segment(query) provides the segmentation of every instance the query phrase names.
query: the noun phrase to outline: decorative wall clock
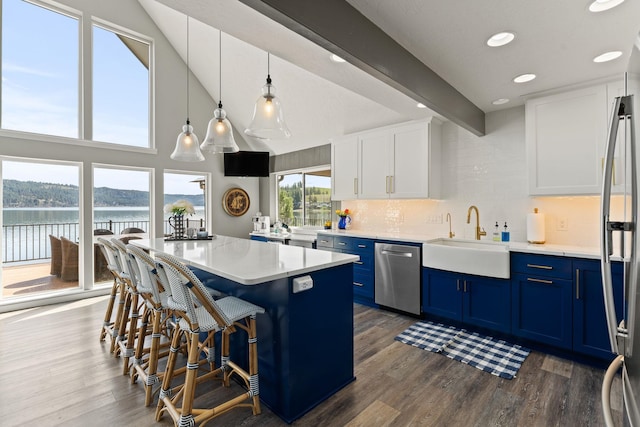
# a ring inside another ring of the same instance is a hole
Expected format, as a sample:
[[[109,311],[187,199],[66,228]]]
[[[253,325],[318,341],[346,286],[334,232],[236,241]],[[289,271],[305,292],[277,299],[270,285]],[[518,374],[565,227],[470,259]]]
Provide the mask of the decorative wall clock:
[[[226,191],[224,194],[222,202],[224,210],[226,213],[232,216],[241,216],[245,214],[248,210],[250,205],[250,200],[247,192],[240,188],[232,188]]]

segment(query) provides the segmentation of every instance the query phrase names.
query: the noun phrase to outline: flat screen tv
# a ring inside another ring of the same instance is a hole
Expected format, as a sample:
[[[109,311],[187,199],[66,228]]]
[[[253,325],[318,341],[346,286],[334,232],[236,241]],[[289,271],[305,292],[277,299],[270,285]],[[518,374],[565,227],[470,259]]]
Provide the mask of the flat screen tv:
[[[241,151],[234,153],[224,153],[224,176],[249,177],[269,177],[269,152],[245,151]]]

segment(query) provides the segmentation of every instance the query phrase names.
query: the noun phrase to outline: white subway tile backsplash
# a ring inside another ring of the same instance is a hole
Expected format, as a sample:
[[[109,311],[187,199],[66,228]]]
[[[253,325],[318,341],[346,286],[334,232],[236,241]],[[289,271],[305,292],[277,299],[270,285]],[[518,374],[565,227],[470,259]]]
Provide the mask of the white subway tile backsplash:
[[[449,224],[444,220],[448,212],[452,217],[452,228],[457,237],[474,238],[475,214],[472,214],[471,225],[466,224],[468,206],[476,205],[480,213],[480,224],[487,232],[489,240],[497,220],[502,231],[505,220],[509,226],[512,241],[526,241],[526,215],[536,207],[546,216],[545,230],[547,243],[596,247],[599,243],[599,197],[528,197],[526,168],[524,106],[486,114],[487,136],[478,137],[450,122],[443,123],[442,132],[442,200],[362,200],[342,201],[342,207],[353,210],[351,229],[409,233],[425,233],[448,236]],[[568,226],[566,230],[557,230],[558,218],[566,218]],[[622,212],[622,198],[614,199],[613,209]],[[443,219],[440,223],[430,220],[440,215]]]

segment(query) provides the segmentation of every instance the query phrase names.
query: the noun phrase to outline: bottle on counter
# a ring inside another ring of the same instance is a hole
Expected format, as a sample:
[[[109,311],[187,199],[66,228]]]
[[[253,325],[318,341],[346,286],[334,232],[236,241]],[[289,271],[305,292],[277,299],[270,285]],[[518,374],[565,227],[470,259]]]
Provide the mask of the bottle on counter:
[[[507,222],[505,222],[504,227],[504,229],[502,233],[502,241],[504,242],[508,242],[510,239],[510,233],[508,230]]]
[[[497,221],[496,220],[495,227],[492,237],[493,237],[493,241],[497,241],[497,242],[501,241],[501,237],[499,229],[499,225]]]

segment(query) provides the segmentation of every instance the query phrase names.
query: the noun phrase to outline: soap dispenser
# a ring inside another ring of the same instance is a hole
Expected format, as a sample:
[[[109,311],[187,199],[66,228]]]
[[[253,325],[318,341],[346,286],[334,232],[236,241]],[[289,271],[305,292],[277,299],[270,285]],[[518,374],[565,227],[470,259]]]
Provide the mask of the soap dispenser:
[[[507,222],[505,222],[504,227],[504,229],[502,233],[502,241],[504,242],[508,242],[510,239],[510,233],[508,230]]]
[[[493,235],[493,241],[497,241],[497,242],[501,241],[501,237],[499,229],[499,225],[497,221],[496,220],[495,227],[492,237]]]

